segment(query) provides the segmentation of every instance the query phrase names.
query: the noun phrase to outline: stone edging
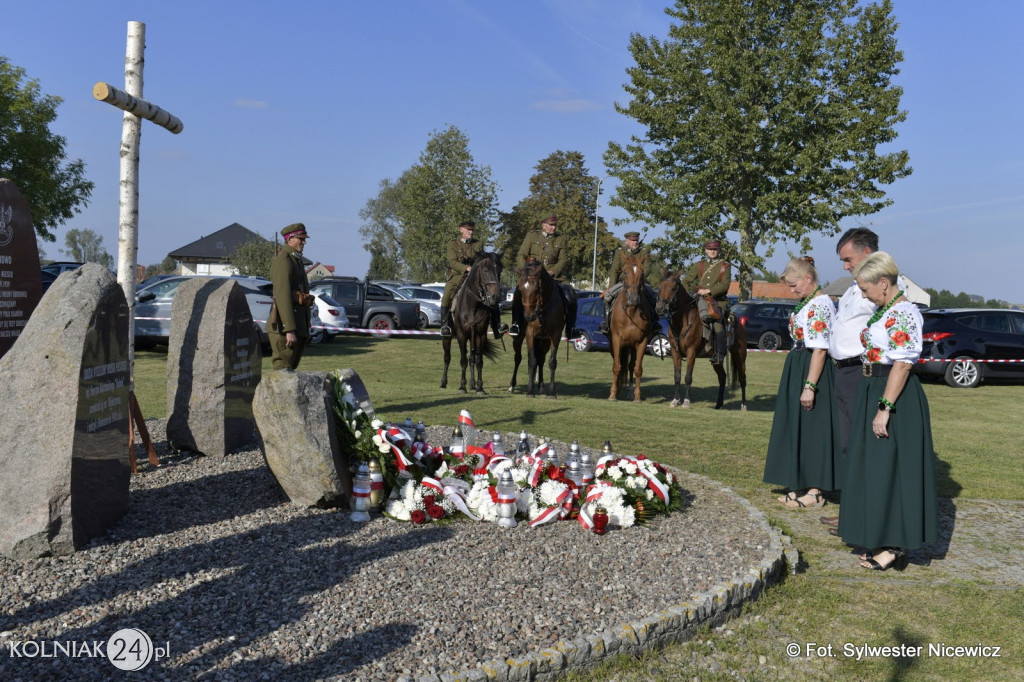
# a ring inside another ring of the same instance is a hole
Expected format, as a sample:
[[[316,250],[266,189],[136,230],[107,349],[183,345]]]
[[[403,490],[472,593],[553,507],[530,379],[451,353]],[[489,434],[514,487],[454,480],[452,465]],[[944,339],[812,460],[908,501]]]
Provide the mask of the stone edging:
[[[463,682],[553,680],[570,672],[583,671],[621,654],[639,655],[643,652],[691,639],[699,626],[706,624],[717,626],[729,620],[744,601],[758,598],[763,590],[779,581],[785,570],[795,571],[798,561],[798,554],[790,539],[769,523],[764,513],[748,501],[717,481],[697,474],[686,474],[713,485],[732,496],[757,521],[763,524],[769,536],[768,556],[759,564],[748,569],[745,574],[693,596],[690,600],[670,607],[641,620],[622,623],[600,634],[560,641],[553,646],[515,658],[487,660],[470,669],[453,674],[429,675],[415,678],[419,682]],[[410,682],[413,678],[405,677],[399,679]]]

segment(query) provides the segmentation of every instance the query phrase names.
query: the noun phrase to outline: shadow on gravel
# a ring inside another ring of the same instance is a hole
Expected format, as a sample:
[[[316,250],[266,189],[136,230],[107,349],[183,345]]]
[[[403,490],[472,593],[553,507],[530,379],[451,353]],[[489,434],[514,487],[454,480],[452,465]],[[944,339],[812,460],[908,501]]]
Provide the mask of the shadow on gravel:
[[[72,628],[60,632],[61,641],[102,641],[123,627],[137,628],[170,645],[171,658],[147,666],[159,677],[160,671],[173,678],[196,677],[201,671],[224,671],[233,679],[250,679],[232,674],[237,666],[241,671],[269,673],[271,679],[304,679],[340,673],[381,657],[411,641],[419,626],[402,622],[403,614],[395,614],[396,621],[377,631],[358,632],[359,611],[321,614],[316,594],[329,590],[343,589],[348,577],[383,557],[450,540],[453,531],[437,526],[422,528],[413,533],[360,544],[346,541],[346,537],[363,526],[349,522],[346,514],[314,513],[282,523],[275,523],[200,544],[177,547],[131,564],[114,576],[102,576],[54,600],[33,605],[30,620],[52,618],[90,604],[118,599],[119,605],[109,607],[109,614],[88,628]],[[312,629],[290,635],[275,656],[251,660],[250,650],[267,651],[267,642],[256,643],[277,630],[290,628],[312,612]],[[80,677],[82,663],[72,658],[55,658],[51,679]],[[34,674],[40,670],[36,659],[13,659],[11,675]],[[291,660],[323,641],[324,651],[313,660],[296,664]],[[2,619],[2,629],[13,630],[25,626],[17,611]],[[175,581],[187,576],[188,589],[180,591]],[[373,608],[368,594],[359,603],[364,608]],[[196,580],[196,574],[210,573],[207,581]],[[135,594],[126,605],[124,595]],[[119,551],[134,551],[129,544]]]

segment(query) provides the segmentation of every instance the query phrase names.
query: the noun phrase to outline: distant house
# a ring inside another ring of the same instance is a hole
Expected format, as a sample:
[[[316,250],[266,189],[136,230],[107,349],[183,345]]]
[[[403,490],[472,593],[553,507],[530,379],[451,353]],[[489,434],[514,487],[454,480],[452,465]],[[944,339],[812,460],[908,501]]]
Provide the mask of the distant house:
[[[751,291],[751,299],[760,300],[795,299],[799,297],[792,293],[791,289],[786,285],[780,282],[753,281]],[[732,296],[738,296],[739,292],[739,282],[735,280],[731,282],[727,295]]]
[[[228,275],[237,274],[237,270],[231,265],[230,259],[237,247],[255,240],[266,240],[260,235],[237,223],[232,224],[207,236],[203,237],[168,254],[172,258],[180,262],[180,275]]]
[[[928,306],[930,305],[931,296],[923,289],[904,274],[902,277],[906,280],[907,284],[905,294],[907,299],[913,303]],[[843,277],[832,282],[827,286],[823,288],[823,293],[835,297],[841,297],[854,281],[852,277]]]
[[[335,266],[331,265],[326,265],[318,262],[307,268],[307,277],[310,281],[332,276],[335,274]]]

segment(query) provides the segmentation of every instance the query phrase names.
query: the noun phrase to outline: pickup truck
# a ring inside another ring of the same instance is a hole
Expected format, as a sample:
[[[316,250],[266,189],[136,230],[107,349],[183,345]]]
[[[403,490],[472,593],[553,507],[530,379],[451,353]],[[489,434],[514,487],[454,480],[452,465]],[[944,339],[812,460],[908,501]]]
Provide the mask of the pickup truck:
[[[365,329],[387,330],[402,329],[418,329],[420,325],[420,312],[418,302],[409,300],[397,300],[391,292],[378,285],[366,282],[354,277],[329,277],[310,282],[310,290],[314,293],[324,292],[328,294],[345,308],[352,326]]]

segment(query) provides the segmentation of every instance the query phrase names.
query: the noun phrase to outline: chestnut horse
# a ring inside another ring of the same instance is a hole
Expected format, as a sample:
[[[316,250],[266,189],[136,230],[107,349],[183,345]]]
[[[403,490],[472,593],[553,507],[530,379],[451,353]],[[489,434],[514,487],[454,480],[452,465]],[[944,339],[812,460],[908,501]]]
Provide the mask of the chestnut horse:
[[[687,367],[685,379],[686,393],[682,404],[684,408],[690,407],[690,390],[696,357],[708,357],[703,336],[703,324],[699,318],[696,302],[685,289],[679,279],[680,273],[666,273],[659,284],[659,296],[656,308],[658,315],[668,315],[670,320],[670,332],[669,337],[674,366],[674,380],[675,392],[670,406],[675,407],[680,404],[680,379],[682,357],[686,357]],[[746,412],[746,367],[747,343],[745,326],[734,324],[732,341],[729,345],[729,353],[732,363],[732,389],[739,385],[742,391],[741,410]],[[722,364],[712,364],[720,382],[715,410],[723,407],[726,373]]]
[[[466,393],[466,370],[468,365],[470,369],[470,389],[480,395],[484,394],[482,374],[483,358],[494,359],[497,355],[497,350],[488,337],[487,332],[493,311],[499,306],[501,298],[500,276],[501,268],[500,254],[484,253],[479,254],[471,266],[470,272],[454,297],[451,309],[452,328],[454,336],[458,340],[462,372],[459,393]],[[451,354],[452,336],[442,338],[444,357],[444,367],[440,388],[446,388]],[[467,359],[467,343],[470,348]]]
[[[617,400],[620,385],[628,391],[628,377],[631,369],[633,378],[633,401],[641,402],[641,379],[643,372],[643,361],[646,348],[655,331],[657,318],[644,290],[645,279],[644,266],[648,255],[640,257],[632,254],[626,257],[622,272],[624,286],[616,297],[610,312],[610,350],[613,361],[613,374],[609,400]]]
[[[525,325],[513,339],[514,357],[514,366],[508,393],[514,393],[518,369],[522,358],[522,346],[525,340],[528,348],[528,362],[529,378],[527,395],[536,396],[536,390],[556,398],[555,379],[558,347],[564,333],[567,337],[572,330],[565,328],[572,324],[572,316],[566,308],[558,284],[539,261],[530,258],[519,272],[518,292],[521,297]],[[549,352],[550,385],[545,387],[543,377],[543,363]]]

